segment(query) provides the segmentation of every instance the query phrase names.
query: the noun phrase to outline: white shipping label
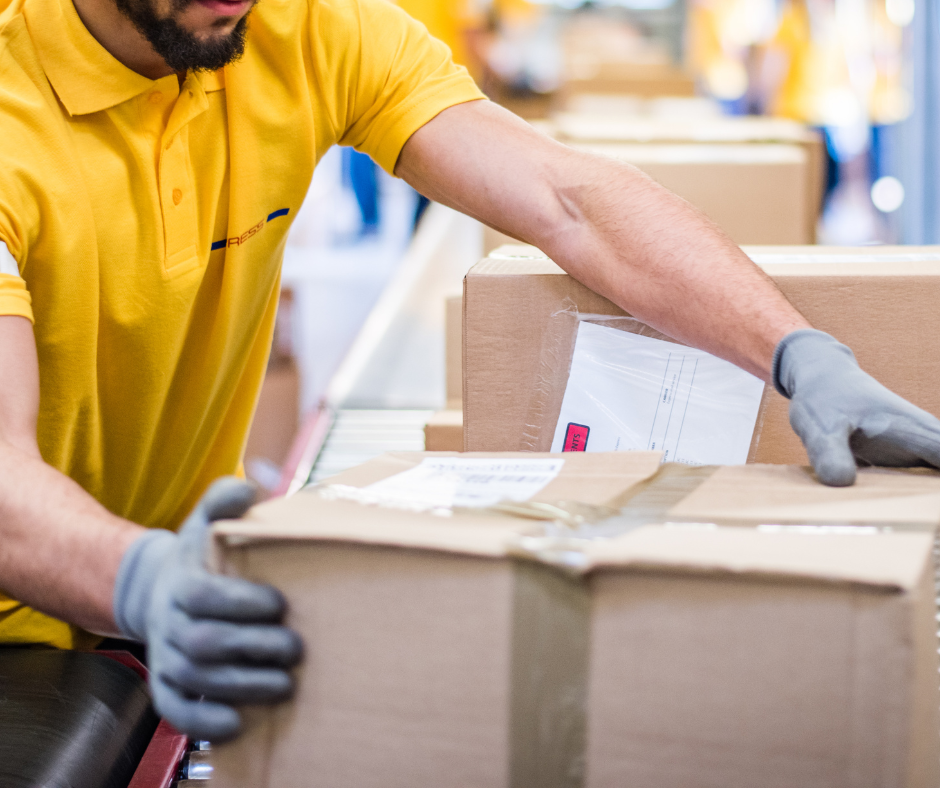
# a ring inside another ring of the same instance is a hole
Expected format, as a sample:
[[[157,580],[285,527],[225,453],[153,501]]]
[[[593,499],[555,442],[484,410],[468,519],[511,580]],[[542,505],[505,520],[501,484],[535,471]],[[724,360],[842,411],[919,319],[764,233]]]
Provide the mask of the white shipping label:
[[[732,364],[702,351],[586,322],[580,322],[567,385],[551,448],[552,452],[653,450],[664,451],[664,460],[692,464],[740,464],[746,462],[765,383]]]
[[[422,510],[462,507],[488,507],[505,500],[518,502],[530,499],[558,475],[564,463],[564,459],[518,459],[448,458],[424,458],[419,465],[361,489],[373,503]]]

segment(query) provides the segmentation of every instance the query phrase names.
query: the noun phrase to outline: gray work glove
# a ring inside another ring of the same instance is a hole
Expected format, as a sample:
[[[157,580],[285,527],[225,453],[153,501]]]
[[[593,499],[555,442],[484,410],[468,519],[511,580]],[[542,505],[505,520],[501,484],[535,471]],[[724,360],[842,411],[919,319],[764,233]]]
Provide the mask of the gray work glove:
[[[114,617],[124,635],[147,644],[151,691],[157,712],[178,729],[192,738],[219,741],[234,737],[239,731],[240,717],[233,705],[271,703],[288,698],[294,688],[288,669],[301,659],[302,647],[298,634],[280,624],[286,601],[276,589],[240,579],[210,574],[203,565],[212,520],[240,517],[254,501],[254,489],[235,478],[222,478],[212,485],[176,535],[160,528],[147,532],[130,545],[121,561],[114,592]]]
[[[773,380],[776,390],[790,399],[790,423],[803,442],[820,481],[831,486],[850,486],[856,481],[856,464],[897,467],[928,466],[940,467],[940,420],[896,395],[859,368],[852,351],[827,334],[813,329],[802,329],[786,335],[776,348],[773,363]]]

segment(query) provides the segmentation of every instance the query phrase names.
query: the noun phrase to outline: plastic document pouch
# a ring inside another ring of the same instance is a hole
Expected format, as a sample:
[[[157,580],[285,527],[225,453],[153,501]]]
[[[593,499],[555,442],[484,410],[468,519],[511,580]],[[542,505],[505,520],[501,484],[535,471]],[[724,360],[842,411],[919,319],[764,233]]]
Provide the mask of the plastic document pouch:
[[[764,390],[764,382],[732,364],[697,349],[581,320],[578,324],[569,373],[551,447],[551,452],[574,451],[607,452],[613,451],[654,450],[664,452],[664,461],[692,464],[728,465],[746,463]]]

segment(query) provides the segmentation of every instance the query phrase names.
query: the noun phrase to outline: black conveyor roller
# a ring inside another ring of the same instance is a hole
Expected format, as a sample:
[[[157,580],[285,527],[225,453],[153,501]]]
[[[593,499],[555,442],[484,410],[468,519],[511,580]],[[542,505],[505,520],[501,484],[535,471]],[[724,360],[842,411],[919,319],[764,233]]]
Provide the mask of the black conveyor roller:
[[[126,788],[156,728],[158,720],[152,709],[145,681],[131,669],[101,654],[0,647],[0,785],[4,788]]]

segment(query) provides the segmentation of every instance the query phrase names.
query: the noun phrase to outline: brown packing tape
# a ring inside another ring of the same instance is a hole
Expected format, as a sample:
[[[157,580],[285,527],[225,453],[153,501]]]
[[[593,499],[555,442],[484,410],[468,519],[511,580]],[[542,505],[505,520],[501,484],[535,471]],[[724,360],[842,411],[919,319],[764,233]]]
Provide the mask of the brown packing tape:
[[[515,565],[512,652],[510,782],[513,788],[579,788],[583,785],[590,603],[586,584],[548,567],[527,561],[516,561]]]

